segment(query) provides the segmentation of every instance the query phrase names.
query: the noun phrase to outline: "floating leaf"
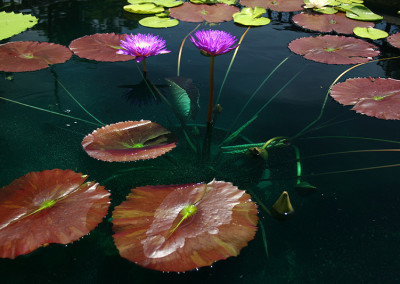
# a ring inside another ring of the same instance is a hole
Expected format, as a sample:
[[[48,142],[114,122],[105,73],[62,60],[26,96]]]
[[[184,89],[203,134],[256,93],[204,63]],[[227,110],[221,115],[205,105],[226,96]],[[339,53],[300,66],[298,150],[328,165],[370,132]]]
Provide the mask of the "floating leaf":
[[[149,186],[134,188],[125,201],[113,210],[113,238],[121,256],[144,267],[156,270],[181,272],[204,266],[209,266],[215,261],[238,255],[240,251],[254,237],[258,220],[256,205],[248,194],[227,182],[215,180],[207,184],[201,183],[197,184]]]
[[[289,44],[289,49],[295,53],[303,56],[307,59],[323,63],[332,64],[355,64],[369,61],[375,56],[379,55],[379,52],[376,46],[359,39],[350,37],[326,35],[327,36],[309,37],[300,38],[293,41]]]
[[[333,86],[330,94],[338,103],[345,105],[353,105],[352,110],[370,116],[388,120],[400,120],[400,81],[389,78],[352,78]]]
[[[55,169],[38,172],[31,172],[0,189],[0,257],[13,259],[18,256],[29,253],[42,246],[52,243],[68,244],[86,235],[98,225],[106,214],[110,203],[109,192],[97,183],[93,182],[85,182],[88,176],[68,170]]]
[[[131,13],[142,14],[154,14],[159,13],[164,11],[164,8],[160,6],[158,6],[152,3],[145,3],[141,4],[137,4],[127,5],[123,7],[124,10]]]
[[[340,8],[346,11],[346,16],[352,19],[363,21],[378,21],[383,19],[383,17],[374,13],[366,7],[364,5],[358,4],[351,4],[349,5],[344,4],[340,5]]]
[[[17,42],[11,42],[0,45],[0,71],[11,72],[15,72],[34,71],[46,68],[53,64],[62,63],[68,60],[72,55],[71,51],[66,47],[54,43],[26,41],[21,41]]]
[[[393,47],[400,48],[400,32],[393,34],[387,38],[387,40]]]
[[[184,3],[182,6],[176,7],[170,9],[170,16],[182,21],[191,22],[201,22],[206,21],[211,23],[218,22],[231,21],[233,14],[240,10],[236,7],[223,4],[207,5],[200,4],[200,5],[189,3]]]
[[[140,120],[142,121],[132,121],[120,122],[115,124],[107,125],[94,131],[83,139],[82,144],[84,150],[92,157],[104,161],[115,162],[113,161],[121,162],[142,160],[155,158],[162,155],[171,150],[176,146],[176,140],[172,133],[158,124],[150,121]]]
[[[199,98],[200,96],[199,91],[196,86],[192,83],[192,79],[188,78],[180,77],[171,77],[165,79],[169,83],[171,96],[173,103],[176,109],[183,119],[190,120],[195,118],[200,108],[199,103]]]
[[[162,17],[154,16],[152,17],[147,17],[140,20],[139,19],[139,24],[141,24],[143,26],[154,28],[166,28],[175,26],[179,24],[179,21],[175,19],[168,18]]]
[[[338,33],[345,34],[352,34],[354,27],[373,27],[375,23],[371,22],[362,22],[350,19],[346,17],[344,13],[339,13],[332,15],[325,15],[304,13],[300,13],[292,17],[294,23],[304,28],[317,31],[324,32],[330,32],[334,31]]]
[[[24,15],[21,13],[16,14],[13,12],[8,13],[6,12],[0,12],[0,40],[5,39],[22,32],[29,28],[30,28],[37,24],[38,20],[37,18],[31,15]]]
[[[329,15],[335,14],[339,11],[338,10],[332,7],[326,7],[322,9],[313,9],[313,11],[324,14]]]
[[[158,6],[167,7],[169,8],[179,6],[183,4],[183,2],[178,0],[179,1],[175,0],[129,0],[127,1],[131,4],[137,4],[152,3]]]
[[[241,11],[234,14],[233,15],[234,22],[240,24],[247,26],[261,26],[266,25],[270,23],[270,19],[264,17],[260,17],[267,11],[263,8],[259,7],[255,7],[254,9],[250,7],[246,7],[248,8],[243,8]]]
[[[244,6],[251,7],[261,7],[267,9],[268,9],[279,12],[290,12],[299,11],[303,10],[303,6],[304,4],[303,0],[240,0],[240,4]]]
[[[116,52],[121,48],[120,45],[121,40],[125,40],[126,34],[103,33],[99,33],[93,35],[81,37],[72,41],[69,47],[74,53],[76,55],[82,58],[99,61],[113,62],[120,61],[126,61],[134,59],[135,57],[128,55],[117,54]]]
[[[368,38],[374,40],[375,40],[388,37],[388,33],[384,31],[377,29],[369,27],[355,27],[353,31],[357,36],[364,38]]]

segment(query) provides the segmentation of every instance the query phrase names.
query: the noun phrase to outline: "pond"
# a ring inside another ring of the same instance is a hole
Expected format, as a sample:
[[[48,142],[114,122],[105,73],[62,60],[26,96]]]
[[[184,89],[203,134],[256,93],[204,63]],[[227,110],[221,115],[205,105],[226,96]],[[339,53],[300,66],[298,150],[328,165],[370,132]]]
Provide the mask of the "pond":
[[[322,33],[305,30],[293,24],[292,18],[296,13],[267,11],[271,23],[265,26],[251,28],[244,37],[222,90],[218,95],[234,52],[215,57],[214,83],[215,98],[223,109],[218,115],[212,135],[211,159],[192,152],[178,120],[165,102],[146,102],[142,100],[150,93],[142,83],[141,66],[134,60],[123,62],[101,62],[84,59],[74,55],[64,63],[33,72],[0,72],[0,97],[86,120],[93,121],[68,94],[66,90],[95,117],[106,124],[128,121],[150,120],[163,126],[178,137],[177,147],[164,156],[155,159],[124,163],[110,163],[91,158],[81,147],[82,139],[100,126],[0,100],[1,121],[0,126],[0,187],[28,173],[52,169],[68,169],[85,174],[111,192],[111,207],[103,222],[87,235],[68,245],[53,244],[14,259],[0,259],[0,269],[3,283],[205,283],[388,283],[399,283],[400,200],[399,185],[400,168],[395,166],[399,159],[400,129],[399,120],[386,120],[359,114],[329,97],[324,101],[330,86],[339,75],[353,65],[329,65],[308,60],[288,49],[289,42],[302,37],[316,36]],[[113,208],[121,204],[132,189],[141,186],[210,182],[213,178],[231,183],[254,196],[265,233],[259,228],[254,238],[237,256],[217,261],[212,265],[182,273],[166,273],[144,268],[120,256],[113,242],[111,218]],[[178,55],[182,41],[198,24],[181,21],[177,26],[166,29],[151,29],[138,24],[139,17],[123,11],[126,1],[109,0],[87,1],[30,1],[12,4],[2,10],[34,14],[40,21],[35,27],[0,42],[23,41],[44,41],[68,46],[74,39],[97,33],[153,33],[163,38],[170,53],[151,57],[147,61],[147,78],[171,99],[166,78],[177,77]],[[180,76],[192,79],[200,94],[200,109],[194,120],[186,122],[188,132],[195,144],[202,144],[206,131],[210,59],[202,55],[188,39],[183,46],[180,64]],[[291,146],[271,149],[267,160],[247,154],[218,154],[220,144],[226,136],[250,120],[257,113],[257,117],[229,145],[264,143],[274,137],[290,137]],[[367,63],[349,71],[341,79],[364,77],[400,79],[398,59]],[[271,208],[283,191],[287,191],[295,211],[291,218],[283,221],[270,217],[263,207]],[[227,31],[239,39],[247,28],[231,22],[212,24],[203,23],[198,29],[215,29]],[[384,40],[367,41],[377,45],[381,53],[375,59],[400,56],[400,50],[392,47]],[[400,25],[381,20],[375,27],[393,34],[400,31]],[[298,175],[317,189],[304,192],[295,189]],[[286,57],[287,59],[258,91],[239,117],[241,110],[253,93],[267,77]],[[391,149],[387,151],[357,151]]]

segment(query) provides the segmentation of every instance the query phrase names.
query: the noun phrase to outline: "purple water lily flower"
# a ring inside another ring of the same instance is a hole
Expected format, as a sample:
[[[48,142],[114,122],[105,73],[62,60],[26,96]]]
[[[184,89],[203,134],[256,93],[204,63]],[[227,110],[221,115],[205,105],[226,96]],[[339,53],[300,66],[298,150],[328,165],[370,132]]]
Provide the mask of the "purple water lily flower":
[[[237,41],[236,37],[224,31],[214,30],[203,30],[195,32],[195,37],[190,34],[189,40],[200,50],[203,55],[215,57],[216,56],[224,54],[236,48],[238,44],[234,45]]]
[[[158,36],[154,36],[153,34],[141,34],[139,33],[135,35],[131,34],[126,36],[125,41],[121,40],[121,46],[123,49],[118,50],[116,54],[121,54],[135,56],[138,63],[142,61],[147,57],[172,52],[165,49],[167,43],[162,38]]]

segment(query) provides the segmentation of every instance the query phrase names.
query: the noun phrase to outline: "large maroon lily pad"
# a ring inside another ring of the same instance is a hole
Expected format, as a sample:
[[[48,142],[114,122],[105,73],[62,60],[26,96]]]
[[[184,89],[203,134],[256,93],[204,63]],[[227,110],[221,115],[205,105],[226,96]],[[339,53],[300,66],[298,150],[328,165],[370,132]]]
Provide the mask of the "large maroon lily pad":
[[[292,17],[294,23],[306,29],[323,32],[332,32],[334,31],[341,34],[353,34],[353,29],[356,27],[373,27],[376,25],[372,22],[363,22],[350,19],[346,17],[345,13],[339,13],[328,15],[329,14],[311,13],[305,13],[303,12]]]
[[[126,201],[116,207],[113,213],[113,238],[121,256],[144,267],[157,270],[181,272],[204,266],[208,266],[217,260],[224,259],[231,256],[237,256],[242,248],[254,237],[258,220],[256,205],[248,194],[227,182],[215,180],[207,184],[203,183],[197,184],[149,186],[134,188],[128,196]]]
[[[356,64],[366,62],[372,59],[371,58],[380,54],[375,45],[366,42],[362,40],[351,37],[342,36],[324,35],[326,36],[308,37],[300,38],[293,41],[289,44],[289,49],[296,54],[302,55],[307,59],[322,63],[333,64]]]
[[[87,234],[99,224],[107,213],[110,201],[109,192],[97,183],[93,182],[85,182],[87,176],[68,170],[55,169],[38,172],[31,172],[0,189],[0,257],[13,259],[18,256],[29,253],[42,246],[52,243],[68,244]]]
[[[69,47],[76,55],[82,58],[99,61],[111,62],[122,61],[126,61],[134,59],[135,57],[128,55],[117,54],[116,52],[120,49],[120,44],[121,40],[125,40],[126,34],[104,33],[99,33],[93,35],[81,37],[72,41]]]
[[[389,78],[352,78],[333,86],[330,94],[338,103],[345,105],[353,105],[352,109],[359,113],[360,113],[370,116],[388,120],[400,120],[400,81]]]
[[[139,121],[131,121],[121,122],[105,126],[94,131],[83,139],[82,146],[89,156],[104,161],[114,162],[115,161],[121,162],[142,160],[155,158],[173,149],[176,145],[176,139],[172,133],[158,124],[150,121],[143,120]]]
[[[387,38],[387,40],[393,47],[400,48],[400,32],[393,34]]]
[[[46,68],[53,64],[62,63],[68,60],[72,55],[71,51],[67,47],[57,44],[45,42],[21,41],[16,42],[11,42],[0,45],[0,71],[11,72],[17,72],[34,71]]]
[[[304,1],[302,0],[240,0],[240,4],[244,6],[251,7],[261,7],[267,9],[268,9],[279,12],[290,12],[299,11],[303,10]]]
[[[222,4],[218,3],[213,5],[200,4],[195,4],[187,2],[182,5],[174,8],[170,8],[170,16],[182,21],[191,22],[201,22],[206,21],[211,23],[229,21],[233,20],[232,16],[234,13],[239,12],[239,8],[230,5]]]

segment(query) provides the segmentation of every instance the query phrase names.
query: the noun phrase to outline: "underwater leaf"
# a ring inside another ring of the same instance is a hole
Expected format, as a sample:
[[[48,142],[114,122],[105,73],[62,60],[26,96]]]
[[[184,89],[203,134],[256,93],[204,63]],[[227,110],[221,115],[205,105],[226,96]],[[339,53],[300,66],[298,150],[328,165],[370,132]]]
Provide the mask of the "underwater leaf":
[[[353,31],[357,36],[364,38],[368,38],[374,40],[375,40],[388,37],[388,33],[384,31],[370,27],[355,27]]]
[[[171,77],[165,79],[169,84],[170,88],[169,89],[174,106],[183,119],[188,120],[194,119],[198,112],[200,108],[199,103],[199,99],[200,95],[198,90],[196,86],[192,83],[192,79],[188,78],[180,77]]]
[[[400,48],[400,32],[393,34],[388,37],[387,39],[388,43],[392,45],[393,47]]]
[[[364,5],[358,4],[352,4],[348,5],[348,6],[343,4],[343,5],[339,6],[346,11],[346,16],[349,18],[362,21],[378,21],[383,19],[383,17],[374,13],[366,7]]]
[[[389,78],[353,78],[337,84],[332,87],[330,94],[338,103],[345,105],[353,105],[352,109],[359,113],[378,118],[388,120],[400,120],[400,80],[397,80]]]
[[[85,182],[88,176],[68,170],[55,169],[39,172],[31,172],[15,180],[10,184],[0,189],[0,257],[12,259],[20,255],[27,254],[44,245],[52,243],[68,244],[86,235],[99,224],[107,213],[110,202],[110,193],[97,183],[93,182]]]
[[[379,51],[375,45],[366,42],[362,40],[351,37],[327,35],[326,36],[308,37],[300,38],[292,41],[289,45],[290,50],[295,53],[303,56],[307,59],[322,63],[333,64],[354,64],[366,62],[372,59],[372,57],[379,55]]]
[[[126,61],[134,59],[135,57],[128,55],[119,54],[115,53],[120,49],[120,44],[121,40],[125,40],[126,34],[102,33],[92,35],[83,37],[73,40],[69,46],[70,50],[74,51],[74,54],[80,57],[92,60],[109,62]]]
[[[158,6],[152,3],[145,3],[141,4],[135,4],[127,5],[123,7],[124,10],[131,13],[142,14],[154,14],[159,13],[164,11],[164,8],[160,6]]]
[[[31,15],[24,15],[21,13],[16,14],[13,12],[8,13],[6,12],[0,12],[0,40],[2,40],[25,31],[27,29],[32,27],[38,23],[38,19]]]
[[[139,19],[139,24],[141,24],[143,26],[154,28],[166,28],[175,26],[179,24],[179,21],[175,19],[163,17],[154,16],[152,17],[147,17],[140,20]]]
[[[218,22],[231,21],[233,14],[239,11],[237,7],[221,4],[208,5],[200,4],[184,3],[182,6],[176,7],[170,9],[170,16],[182,21],[191,22],[201,22],[206,21],[212,23]]]
[[[205,266],[209,266],[216,261],[239,255],[241,249],[247,245],[255,236],[258,221],[256,204],[251,200],[251,196],[226,181],[213,181],[207,184],[203,183],[193,184],[146,186],[133,189],[122,204],[114,208],[113,219],[114,242],[121,256],[143,267],[156,270],[182,272]]]
[[[46,68],[53,64],[63,63],[72,57],[72,52],[67,47],[57,44],[45,42],[21,41],[17,42],[11,42],[0,45],[0,71],[11,72],[17,72],[34,71]]]
[[[270,23],[270,19],[264,17],[260,17],[267,11],[263,8],[259,7],[255,7],[254,9],[250,7],[246,7],[241,10],[241,11],[234,14],[233,15],[234,22],[240,24],[247,26],[261,26],[266,25]]]
[[[155,158],[162,155],[176,147],[176,139],[172,133],[158,124],[150,121],[143,120],[139,121],[129,121],[112,124],[97,129],[83,139],[82,144],[83,148],[87,153],[91,157],[99,160],[111,162],[121,162],[142,160]]]
[[[303,13],[295,15],[292,19],[294,23],[306,29],[323,32],[330,32],[334,31],[338,33],[345,34],[353,34],[353,27],[374,27],[375,24],[372,22],[362,22],[350,19],[346,17],[344,13],[339,13],[332,15],[326,15]]]
[[[303,10],[303,6],[304,4],[303,0],[240,0],[240,4],[247,7],[261,7],[267,9],[268,9],[279,12],[290,12],[299,11]]]

